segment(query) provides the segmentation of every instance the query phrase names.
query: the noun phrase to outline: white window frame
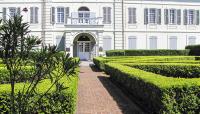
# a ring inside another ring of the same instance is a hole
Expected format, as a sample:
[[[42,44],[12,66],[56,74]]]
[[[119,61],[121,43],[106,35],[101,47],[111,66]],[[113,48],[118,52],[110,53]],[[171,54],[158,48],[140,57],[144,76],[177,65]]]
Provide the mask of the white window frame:
[[[129,7],[128,10],[128,24],[136,24],[137,22],[137,21],[136,18],[137,20],[136,16],[137,16],[136,12],[136,8],[134,7]]]
[[[187,11],[188,15],[187,19],[188,25],[195,25],[195,16],[196,18],[195,14],[196,14],[194,9],[190,9],[188,10]],[[193,12],[192,14],[190,13]]]
[[[158,37],[156,36],[150,36],[149,39],[149,49],[152,50],[158,49]],[[155,48],[152,48],[151,45],[151,40],[155,40],[156,42],[157,43],[153,45],[156,45]]]
[[[64,20],[65,16],[65,11],[64,7],[57,7],[56,10],[56,22],[59,24],[63,24],[65,19]],[[59,8],[60,10],[63,9],[63,12],[60,11],[59,13]]]
[[[171,25],[176,25],[177,23],[177,9],[169,9],[168,18],[170,26]]]
[[[13,16],[17,15],[17,8],[15,7],[9,7],[9,16],[11,17],[15,17]]]
[[[149,8],[148,11],[149,12],[148,15],[148,23],[151,24],[157,24],[157,9],[155,8]],[[151,12],[151,11],[155,11],[156,12]]]
[[[39,13],[38,15],[39,10],[38,12],[39,8],[37,7],[31,7],[33,8],[33,12],[29,12],[34,14],[31,14],[30,15],[30,24],[38,24],[39,22],[38,23],[39,18],[38,20]],[[31,15],[34,17],[32,17],[33,19],[32,23],[31,21]],[[36,17],[37,15],[37,19],[36,21]]]
[[[196,40],[198,39],[194,36],[189,36],[188,39],[188,45],[192,45],[196,45]],[[189,40],[194,39],[195,42],[192,44],[191,43],[191,41]]]
[[[137,37],[135,36],[129,36],[128,38],[128,49],[137,49]],[[130,44],[129,46],[130,42],[129,43],[130,39],[135,39],[135,47],[133,48],[129,48],[131,47]]]
[[[178,46],[177,42],[178,44],[178,40],[177,36],[170,36],[169,39],[169,49],[172,50],[177,50]],[[172,45],[170,41],[173,39],[176,39],[176,47],[175,48],[171,47]]]

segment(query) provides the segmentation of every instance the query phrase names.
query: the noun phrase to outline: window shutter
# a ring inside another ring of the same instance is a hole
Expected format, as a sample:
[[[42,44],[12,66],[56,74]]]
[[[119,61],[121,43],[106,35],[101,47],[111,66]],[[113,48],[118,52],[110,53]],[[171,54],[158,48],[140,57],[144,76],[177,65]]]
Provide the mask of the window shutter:
[[[131,15],[132,11],[131,13],[132,8],[128,8],[128,18],[129,16],[128,20],[129,18],[128,23],[131,24],[132,22],[132,16]]]
[[[179,8],[177,11],[177,24],[180,25],[181,25],[181,10]]]
[[[188,23],[188,19],[187,18],[188,16],[186,8],[184,11],[184,25],[187,25]]]
[[[3,15],[2,13],[3,17],[3,20],[6,21],[7,14],[6,16],[7,13],[6,10],[8,9],[4,8],[3,9]]]
[[[147,25],[148,23],[148,9],[146,7],[144,10],[144,24]]]
[[[111,50],[111,40],[113,40],[109,37],[105,37],[104,39],[103,37],[103,49],[104,51],[109,50]]]
[[[170,10],[166,9],[164,11],[164,17],[165,15],[164,21],[165,19],[165,23],[167,26],[169,22],[169,18],[168,13],[169,15],[168,11]]]
[[[30,7],[30,23],[34,23],[34,19],[33,14],[34,16],[33,12],[34,14],[33,7]]]
[[[38,23],[38,9],[40,8],[36,7],[35,8],[35,23]]]
[[[111,7],[108,7],[108,13],[107,11],[108,15],[107,14],[108,17],[108,24],[111,24]]]
[[[20,16],[21,11],[19,6],[17,9],[17,15]]]
[[[67,22],[69,15],[69,7],[66,7],[65,10],[65,24],[67,24]]]
[[[160,26],[161,22],[161,9],[157,9],[157,24],[159,24]]]
[[[199,25],[199,21],[200,17],[199,19],[200,14],[199,16],[199,10],[196,10],[196,25]]]
[[[51,10],[51,24],[54,24],[55,22],[55,7],[52,7]]]
[[[149,44],[150,42],[149,48],[152,49],[157,49],[157,37],[154,36],[150,37],[149,41],[150,39]]]
[[[136,24],[137,23],[136,18],[137,14],[136,16],[136,8],[133,8],[133,23]]]
[[[106,23],[107,19],[106,18],[106,7],[103,7],[103,23]]]

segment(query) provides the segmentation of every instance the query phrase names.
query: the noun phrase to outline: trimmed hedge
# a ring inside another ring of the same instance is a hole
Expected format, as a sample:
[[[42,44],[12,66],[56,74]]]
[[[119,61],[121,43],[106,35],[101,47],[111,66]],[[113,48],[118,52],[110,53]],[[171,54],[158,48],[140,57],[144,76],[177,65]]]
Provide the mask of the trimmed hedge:
[[[187,79],[181,78],[177,78],[167,77],[157,74],[152,73],[137,69],[122,65],[115,63],[106,63],[105,65],[105,69],[106,73],[110,74],[112,80],[116,82],[122,86],[137,99],[136,101],[144,107],[148,109],[149,113],[157,113],[162,114],[160,113],[169,114],[188,114],[186,113],[194,114],[198,114],[200,111],[200,78]]]
[[[77,69],[75,75],[68,78],[67,77],[63,77],[60,81],[60,83],[63,83],[65,88],[67,88],[63,91],[58,93],[59,92],[55,92],[55,85],[40,101],[40,102],[32,107],[29,108],[32,109],[33,113],[62,113],[73,114],[75,113],[77,96],[78,78],[79,69]],[[10,84],[1,84],[0,87],[0,112],[5,113],[9,113],[10,107],[10,99],[9,95],[10,91]],[[47,90],[51,85],[51,80],[49,79],[45,79],[38,85],[37,89],[38,87],[37,91],[41,94],[45,93]],[[17,83],[15,87],[16,91],[16,93],[22,89],[25,83]],[[34,95],[33,99],[30,99],[34,101],[38,99],[39,96],[38,95]],[[27,83],[26,83],[27,87],[26,85],[27,88],[29,84]]]
[[[189,53],[191,55],[200,56],[200,45],[189,45],[185,47],[185,49],[189,49],[190,50]]]
[[[126,64],[126,65],[136,68],[149,72],[153,72],[154,73],[163,75],[169,77],[173,77],[190,78],[200,78],[200,65],[192,64],[163,64],[152,63],[150,64],[144,63],[146,64]]]
[[[184,56],[189,55],[189,50],[109,50],[111,51],[106,51],[106,56]]]

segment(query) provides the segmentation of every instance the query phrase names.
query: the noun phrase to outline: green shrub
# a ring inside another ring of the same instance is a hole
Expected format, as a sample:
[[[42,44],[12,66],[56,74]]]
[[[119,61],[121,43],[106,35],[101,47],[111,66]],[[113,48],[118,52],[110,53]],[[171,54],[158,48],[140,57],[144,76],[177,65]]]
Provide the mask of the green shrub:
[[[109,50],[111,51],[106,51],[106,56],[184,56],[188,55],[189,51],[190,50]]]
[[[200,45],[189,45],[185,47],[185,49],[189,49],[189,54],[191,55],[200,56]]]
[[[77,69],[75,74],[74,75],[74,76],[67,77],[63,77],[59,82],[64,84],[65,91],[55,92],[56,88],[55,86],[37,103],[39,104],[31,104],[29,105],[30,111],[31,109],[33,113],[62,113],[73,114],[75,113],[76,105],[77,94],[78,80],[78,76],[79,70]],[[0,87],[0,112],[3,113],[9,113],[10,107],[10,99],[9,95],[10,91],[10,85],[8,84],[1,84]],[[40,96],[39,94],[43,94],[44,94],[51,85],[52,84],[50,79],[45,79],[37,86],[38,95],[34,95],[32,100],[34,101],[38,100]],[[19,93],[17,92],[22,90],[24,83],[17,83],[16,86],[16,97],[17,95]],[[28,87],[28,82],[26,87]],[[31,100],[30,103],[32,102]]]
[[[125,56],[125,50],[108,50],[110,51],[106,51],[106,56]]]
[[[115,63],[106,63],[105,65],[105,69],[106,73],[110,74],[112,80],[113,80],[119,84],[123,87],[137,99],[136,101],[144,107],[148,109],[149,113],[170,114],[185,114],[189,113],[191,114],[195,114],[199,113],[200,109],[200,78],[194,78],[190,79],[178,78],[167,77],[160,75],[133,68]]]
[[[149,64],[146,63],[142,64],[126,64],[129,66],[140,69],[145,71],[152,72],[154,73],[163,75],[169,77],[173,77],[190,78],[200,78],[200,65],[192,64],[175,64],[177,63],[169,64],[163,64],[165,63],[161,64],[153,63]]]

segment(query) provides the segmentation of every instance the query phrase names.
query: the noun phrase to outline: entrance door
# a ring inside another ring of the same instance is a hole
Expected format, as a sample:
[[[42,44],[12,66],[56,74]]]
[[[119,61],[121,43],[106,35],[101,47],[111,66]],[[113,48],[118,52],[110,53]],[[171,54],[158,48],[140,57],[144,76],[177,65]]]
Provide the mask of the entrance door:
[[[90,58],[90,47],[91,43],[89,42],[85,42],[81,41],[77,43],[78,45],[77,46],[78,50],[78,54],[77,54],[80,59],[83,60],[89,60]]]

